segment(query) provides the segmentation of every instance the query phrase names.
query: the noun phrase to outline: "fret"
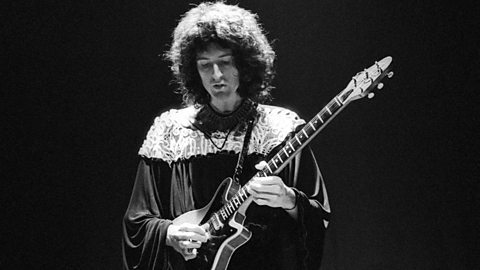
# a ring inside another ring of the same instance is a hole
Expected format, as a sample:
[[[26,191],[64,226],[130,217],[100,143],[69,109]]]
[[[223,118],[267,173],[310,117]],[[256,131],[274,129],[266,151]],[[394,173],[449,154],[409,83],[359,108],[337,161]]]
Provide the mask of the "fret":
[[[243,202],[242,198],[241,198],[240,194],[238,194],[235,196],[237,201],[239,205],[240,206]]]
[[[220,211],[220,215],[222,216],[223,220],[226,220],[228,217],[224,210],[222,208]]]
[[[293,137],[296,139],[300,146],[302,143],[296,135]]]
[[[283,150],[283,151],[288,158],[289,156],[289,155],[285,149],[285,147],[281,149]]]
[[[332,114],[329,108],[328,109],[328,104],[325,108],[331,116],[331,114]],[[322,122],[323,124],[323,121]]]
[[[235,207],[238,207],[240,204],[238,200],[238,197],[236,196],[235,195],[232,199],[233,204],[234,202]]]
[[[217,213],[214,213],[213,217],[212,215],[212,220],[211,220],[215,225],[215,223],[219,224],[220,223],[220,219]]]
[[[239,197],[239,201],[242,202],[244,201],[244,197],[243,199],[244,196],[242,187],[241,190],[240,188],[237,194]]]
[[[317,115],[317,119],[315,120],[320,120],[322,123],[323,125],[324,121],[321,116],[322,115]]]
[[[308,122],[309,126],[310,125],[315,132],[316,130],[316,129],[314,125],[313,126],[312,122]]]
[[[309,138],[309,137],[305,130],[304,129],[300,130],[303,132],[307,139]]]
[[[212,217],[211,222],[208,224],[213,225],[213,226],[216,230],[220,229],[222,225],[219,219],[217,214],[215,213]]]
[[[267,162],[266,166],[270,172],[270,173],[274,173],[273,172],[271,169],[269,164]]]
[[[244,196],[246,200],[247,197],[248,199],[248,197],[245,192],[244,188],[241,188],[239,191],[240,194],[242,198],[243,201],[244,199],[243,200]]]
[[[276,157],[277,155],[278,159],[280,159],[281,163],[283,163],[283,161],[280,155],[280,153],[277,153]]]
[[[275,159],[270,160],[272,161],[276,168],[277,167],[278,169],[278,166],[275,161]]]
[[[340,106],[341,106],[341,102],[339,101],[337,96],[336,95],[334,99],[336,103]]]
[[[335,103],[332,103],[332,105],[333,106],[329,107],[335,111],[337,111],[341,106],[342,105],[338,102],[337,98],[334,98]]]
[[[237,203],[238,201],[238,206],[237,207],[241,205],[243,202],[241,195],[237,193],[236,197]]]
[[[289,140],[288,143],[289,147],[290,145],[291,151],[295,151],[295,149]]]

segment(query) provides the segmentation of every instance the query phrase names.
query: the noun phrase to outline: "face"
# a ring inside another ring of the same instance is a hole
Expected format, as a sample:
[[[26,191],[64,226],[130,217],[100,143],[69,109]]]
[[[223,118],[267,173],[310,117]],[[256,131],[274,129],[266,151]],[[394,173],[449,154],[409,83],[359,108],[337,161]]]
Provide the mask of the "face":
[[[218,44],[210,43],[204,51],[197,53],[197,69],[201,78],[204,87],[210,95],[212,99],[219,99],[219,100],[232,98],[236,98],[239,96],[237,92],[239,85],[239,72],[235,65],[231,49],[222,48]]]

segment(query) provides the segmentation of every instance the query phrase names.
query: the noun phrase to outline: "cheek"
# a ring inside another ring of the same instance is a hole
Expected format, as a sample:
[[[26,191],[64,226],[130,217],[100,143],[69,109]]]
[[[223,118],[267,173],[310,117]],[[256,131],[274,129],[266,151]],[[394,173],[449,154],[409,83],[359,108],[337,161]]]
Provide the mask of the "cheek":
[[[203,85],[205,86],[208,82],[208,77],[205,73],[199,72],[199,76],[201,80]]]
[[[238,81],[239,79],[239,71],[237,69],[233,69],[231,74],[234,79]]]

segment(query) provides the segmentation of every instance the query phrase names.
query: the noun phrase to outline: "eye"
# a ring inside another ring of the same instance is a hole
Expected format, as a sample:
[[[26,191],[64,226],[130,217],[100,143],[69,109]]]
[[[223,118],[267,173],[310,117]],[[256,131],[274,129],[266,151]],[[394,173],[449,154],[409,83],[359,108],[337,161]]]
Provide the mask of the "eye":
[[[206,70],[210,68],[211,64],[207,62],[202,61],[198,61],[197,63],[197,67],[202,70]]]
[[[222,59],[221,63],[224,65],[233,65],[233,60],[230,56],[229,58]]]

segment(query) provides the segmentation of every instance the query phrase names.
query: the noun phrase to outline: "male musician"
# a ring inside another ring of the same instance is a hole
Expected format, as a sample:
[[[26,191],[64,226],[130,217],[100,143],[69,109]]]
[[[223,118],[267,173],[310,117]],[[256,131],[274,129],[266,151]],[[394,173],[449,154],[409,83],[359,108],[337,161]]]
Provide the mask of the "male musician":
[[[242,225],[251,235],[248,241],[234,250],[233,255],[226,256],[228,269],[319,269],[324,237],[330,211],[324,183],[312,151],[307,147],[296,156],[292,153],[276,153],[304,122],[291,110],[263,104],[270,100],[271,82],[274,76],[273,64],[275,55],[254,14],[240,7],[219,2],[199,4],[184,15],[175,30],[172,45],[166,55],[183,98],[183,106],[163,113],[155,119],[139,152],[140,160],[130,203],[124,217],[123,250],[124,269],[199,269],[205,266],[203,249],[214,250],[225,255],[236,242],[227,238],[237,231],[226,222],[222,227],[228,236],[219,242],[214,242],[219,224],[182,221],[174,222],[177,217],[190,211],[208,206],[223,180],[229,177],[243,186],[248,182],[244,195],[249,198],[240,206],[245,219]],[[273,170],[263,162],[275,156],[274,162],[280,164],[290,155],[294,156],[276,176],[254,176],[258,169]]]

